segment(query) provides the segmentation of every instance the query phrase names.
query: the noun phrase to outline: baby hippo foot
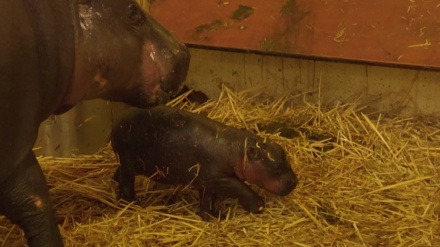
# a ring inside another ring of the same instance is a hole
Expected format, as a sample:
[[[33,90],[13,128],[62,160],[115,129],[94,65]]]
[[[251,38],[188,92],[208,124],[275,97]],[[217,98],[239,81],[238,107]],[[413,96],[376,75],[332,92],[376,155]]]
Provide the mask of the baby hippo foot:
[[[265,206],[265,202],[264,201],[261,197],[257,196],[253,197],[255,198],[250,198],[247,200],[241,200],[240,198],[240,203],[245,210],[251,213],[255,214],[260,213],[264,210]]]
[[[200,210],[198,214],[204,222],[205,221],[210,221],[214,219],[218,219],[222,220],[226,218],[219,212],[220,211],[215,210],[214,204],[218,194],[206,192],[204,189],[199,189],[199,198],[200,202],[199,206]]]
[[[113,177],[115,181],[119,183],[118,199],[122,199],[128,202],[131,202],[136,200],[136,198],[134,188],[134,176],[125,171],[119,167],[115,170],[114,177]]]
[[[172,194],[167,198],[165,198],[165,204],[166,206],[170,206],[180,201],[177,195],[176,194]]]
[[[225,219],[226,217],[220,213],[221,212],[216,210],[212,210],[210,211],[202,211],[198,212],[198,214],[201,218],[204,221],[208,222],[214,220],[220,220],[220,221]]]

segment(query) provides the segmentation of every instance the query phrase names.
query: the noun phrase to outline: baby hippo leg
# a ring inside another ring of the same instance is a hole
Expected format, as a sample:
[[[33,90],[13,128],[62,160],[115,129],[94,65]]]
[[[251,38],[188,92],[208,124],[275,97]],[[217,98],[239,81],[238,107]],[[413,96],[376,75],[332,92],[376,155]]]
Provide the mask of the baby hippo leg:
[[[234,198],[238,198],[239,202],[246,211],[253,213],[260,213],[264,208],[265,203],[262,198],[247,185],[242,181],[235,178],[218,178],[203,182],[208,191],[222,195]]]
[[[199,208],[200,209],[199,214],[203,221],[208,221],[219,216],[219,212],[215,209],[215,201],[217,197],[217,194],[206,191],[204,188],[200,188],[202,189],[199,189],[199,201],[200,199]]]
[[[127,169],[124,169],[124,166],[121,166],[116,169],[114,176],[114,180],[118,182],[119,184],[119,198],[121,198],[129,202],[135,201],[135,192],[134,188],[135,176],[130,173]]]

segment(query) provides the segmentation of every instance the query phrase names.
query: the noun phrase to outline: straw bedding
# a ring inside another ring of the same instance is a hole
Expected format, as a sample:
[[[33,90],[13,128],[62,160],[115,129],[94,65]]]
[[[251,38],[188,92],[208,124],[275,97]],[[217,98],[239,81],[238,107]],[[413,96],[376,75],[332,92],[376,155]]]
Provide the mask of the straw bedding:
[[[234,199],[219,198],[218,206],[227,218],[222,221],[202,222],[197,215],[198,207],[197,193],[189,187],[178,188],[156,184],[146,178],[138,177],[136,183],[138,203],[128,204],[116,201],[116,183],[111,179],[118,163],[110,147],[106,147],[96,154],[67,158],[40,157],[39,161],[47,177],[51,193],[58,215],[61,231],[67,246],[440,246],[440,120],[433,117],[423,117],[400,119],[369,112],[363,107],[353,104],[323,107],[319,103],[293,107],[289,104],[291,97],[271,100],[258,91],[234,93],[225,88],[219,98],[201,105],[183,103],[180,99],[170,104],[180,108],[203,114],[232,126],[247,128],[282,145],[286,150],[294,170],[299,178],[299,186],[289,195],[282,198],[255,188],[266,200],[267,206],[262,214],[254,215],[245,212]],[[11,225],[4,217],[0,216],[0,246],[9,246],[22,240],[22,233],[18,228]],[[274,122],[297,129],[298,135],[293,138],[285,138],[276,133],[268,133],[257,127]]]

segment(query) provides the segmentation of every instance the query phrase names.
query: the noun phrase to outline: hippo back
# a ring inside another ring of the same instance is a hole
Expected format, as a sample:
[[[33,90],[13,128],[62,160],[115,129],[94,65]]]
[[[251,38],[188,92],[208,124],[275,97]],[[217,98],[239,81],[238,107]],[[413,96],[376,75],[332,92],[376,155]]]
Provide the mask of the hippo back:
[[[151,109],[142,110],[134,114],[130,114],[113,128],[111,141],[113,149],[119,157],[121,164],[130,166],[139,173],[150,177],[159,170],[164,171],[173,170],[167,176],[155,179],[163,183],[176,184],[186,184],[191,181],[196,186],[199,179],[203,179],[211,174],[230,174],[227,176],[234,176],[233,165],[243,159],[244,155],[243,143],[246,138],[252,138],[252,135],[248,135],[242,130],[230,127],[201,115],[164,106],[158,106]],[[184,176],[181,174],[188,174],[189,169],[191,174],[197,170],[197,164],[203,167],[195,180],[193,181],[194,176]]]

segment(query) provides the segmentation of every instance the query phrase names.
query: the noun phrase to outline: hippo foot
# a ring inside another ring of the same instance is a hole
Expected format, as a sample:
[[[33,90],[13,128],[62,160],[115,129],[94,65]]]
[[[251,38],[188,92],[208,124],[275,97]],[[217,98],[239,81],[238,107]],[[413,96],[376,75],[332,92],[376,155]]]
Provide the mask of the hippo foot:
[[[198,214],[201,218],[203,221],[208,222],[212,220],[216,220],[219,219],[220,221],[225,219],[226,217],[218,211],[216,210],[211,210],[210,212],[202,211],[198,212]]]
[[[131,189],[126,186],[122,186],[120,183],[119,187],[118,198],[116,199],[120,200],[124,200],[129,203],[135,201],[136,199],[136,197],[134,191],[130,190]]]
[[[21,163],[16,166],[20,168],[13,171],[8,179],[0,184],[0,213],[9,218],[11,222],[16,224],[24,230],[28,246],[38,246],[57,247],[64,246],[60,235],[54,211],[53,211],[48,189],[45,183],[45,177],[33,153],[29,152],[25,159]]]
[[[264,201],[261,197],[257,196],[251,200],[244,202],[242,201],[240,202],[244,210],[254,214],[260,213],[264,210],[265,206],[265,202]]]
[[[173,194],[169,196],[165,201],[165,205],[169,206],[174,204],[179,201],[177,197],[177,195]]]
[[[136,200],[135,196],[131,195],[127,195],[122,193],[120,193],[119,192],[118,197],[117,199],[119,200],[123,200],[129,203],[136,201]]]
[[[113,179],[114,181],[119,183],[120,171],[120,167],[118,167],[115,171],[113,177]]]
[[[134,188],[134,176],[125,171],[120,167],[118,167],[115,172],[114,175],[113,179],[117,182],[119,183],[119,189],[118,196],[117,200],[122,199],[128,202],[132,202],[136,200]]]

